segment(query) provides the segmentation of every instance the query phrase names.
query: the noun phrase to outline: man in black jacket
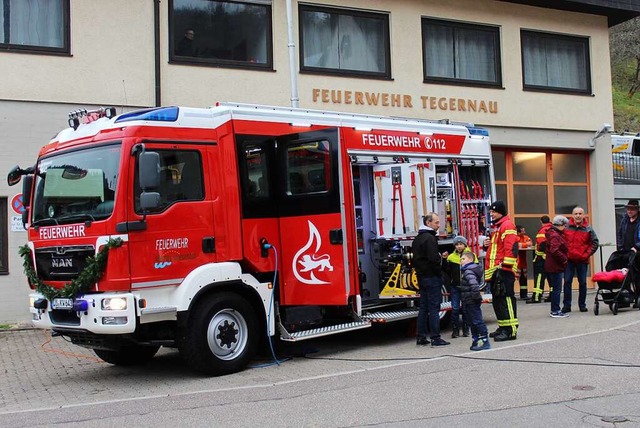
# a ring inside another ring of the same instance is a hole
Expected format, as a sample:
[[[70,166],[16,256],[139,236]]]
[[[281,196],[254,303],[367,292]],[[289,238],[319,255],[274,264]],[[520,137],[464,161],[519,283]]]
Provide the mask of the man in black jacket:
[[[440,322],[439,315],[442,298],[442,266],[443,260],[438,251],[437,232],[440,226],[440,219],[436,213],[428,213],[423,220],[426,228],[420,231],[412,243],[413,263],[420,289],[420,303],[417,324],[417,345],[424,345],[429,344],[426,328],[428,319],[432,346],[450,345],[447,341],[443,340],[440,335]]]

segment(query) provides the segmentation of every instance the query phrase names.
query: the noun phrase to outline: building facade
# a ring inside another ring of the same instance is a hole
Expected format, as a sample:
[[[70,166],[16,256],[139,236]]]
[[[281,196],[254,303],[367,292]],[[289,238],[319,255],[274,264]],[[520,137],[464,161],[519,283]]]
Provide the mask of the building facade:
[[[0,171],[7,172],[14,164],[33,165],[40,147],[66,125],[68,111],[99,106],[116,106],[119,112],[157,105],[211,106],[220,100],[372,114],[470,122],[489,130],[493,147],[498,198],[505,200],[514,219],[535,234],[541,215],[569,214],[575,205],[583,205],[602,242],[615,242],[613,181],[610,138],[605,124],[613,122],[608,27],[640,14],[638,1],[597,1],[393,0],[327,0],[317,1],[274,0],[232,1],[192,0],[99,1],[49,0],[15,1],[0,1],[0,69],[4,71],[0,94],[0,132],[4,154],[0,160]],[[0,192],[0,322],[28,320],[27,287],[17,249],[27,240],[20,221],[20,189],[1,183]]]

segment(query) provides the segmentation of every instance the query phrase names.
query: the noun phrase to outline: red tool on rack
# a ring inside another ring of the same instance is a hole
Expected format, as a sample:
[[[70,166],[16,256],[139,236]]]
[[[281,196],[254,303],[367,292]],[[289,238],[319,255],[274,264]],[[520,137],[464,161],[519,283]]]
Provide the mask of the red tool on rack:
[[[378,216],[379,236],[384,236],[383,225],[384,220],[383,215],[383,210],[382,187],[382,178],[388,176],[387,169],[382,171],[374,171],[374,177],[378,194]]]

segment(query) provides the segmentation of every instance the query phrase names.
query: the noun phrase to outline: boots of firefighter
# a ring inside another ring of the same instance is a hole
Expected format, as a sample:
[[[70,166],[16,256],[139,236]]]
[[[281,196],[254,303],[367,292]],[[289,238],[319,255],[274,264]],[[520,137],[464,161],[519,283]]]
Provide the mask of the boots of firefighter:
[[[463,337],[469,337],[470,333],[470,329],[468,324],[465,322],[463,322],[462,333],[463,333]]]
[[[452,331],[451,338],[458,338],[460,334],[460,328],[457,324],[453,324],[452,327]]]
[[[471,347],[470,350],[473,351],[479,351],[491,349],[490,341],[489,341],[488,337],[484,336],[478,338]]]

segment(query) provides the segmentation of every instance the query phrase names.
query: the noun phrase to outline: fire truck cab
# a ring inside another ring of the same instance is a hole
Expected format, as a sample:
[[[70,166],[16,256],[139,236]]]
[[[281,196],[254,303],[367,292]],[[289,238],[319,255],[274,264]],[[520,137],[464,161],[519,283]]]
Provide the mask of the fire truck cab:
[[[415,317],[418,286],[411,268],[411,244],[428,212],[438,213],[442,219],[438,237],[443,250],[451,250],[453,236],[463,234],[476,254],[482,251],[479,238],[488,224],[488,206],[495,193],[488,131],[466,124],[230,103],[208,108],[162,107],[116,114],[114,109],[72,112],[68,127],[41,149],[35,166],[24,169],[16,167],[8,175],[10,185],[22,180],[27,210],[22,219],[29,233],[25,260],[32,265],[30,309],[34,326],[48,329],[94,351],[102,360],[121,365],[145,363],[163,346],[179,348],[192,368],[214,375],[228,374],[244,368],[261,344],[277,335],[281,340],[294,341],[368,327],[372,324]],[[98,281],[87,283],[87,271],[101,270]],[[446,287],[443,291],[442,315],[449,309]],[[100,253],[108,256],[102,269],[97,262]]]

